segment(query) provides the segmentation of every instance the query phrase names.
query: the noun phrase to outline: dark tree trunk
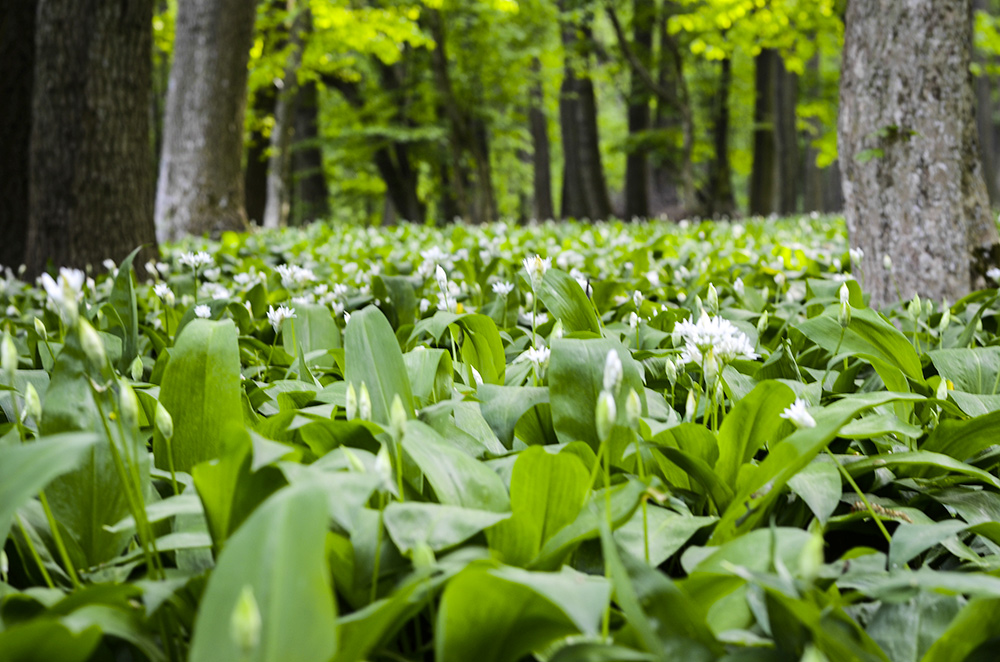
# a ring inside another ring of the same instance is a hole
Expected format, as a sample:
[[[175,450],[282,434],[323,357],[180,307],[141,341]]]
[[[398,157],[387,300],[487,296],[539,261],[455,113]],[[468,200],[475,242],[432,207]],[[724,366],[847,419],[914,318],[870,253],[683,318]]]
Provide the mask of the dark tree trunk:
[[[291,205],[290,195],[290,149],[293,138],[298,90],[298,73],[302,60],[303,34],[311,23],[308,5],[299,8],[294,0],[287,0],[287,9],[291,23],[288,27],[287,58],[274,112],[274,123],[271,130],[267,182],[267,195],[262,225],[266,228],[275,228],[286,225]]]
[[[975,79],[976,109],[976,117],[983,173],[991,205],[995,207],[1000,205],[1000,186],[998,186],[997,155],[997,147],[994,116],[993,90],[998,80],[984,70]],[[974,0],[974,10],[990,13],[991,9],[989,0]],[[984,69],[990,62],[981,56],[976,58]]]
[[[188,234],[218,234],[226,230],[241,230],[247,228],[241,163],[249,49],[252,43],[256,0],[179,0],[174,51],[165,119],[164,146],[156,199],[156,226],[160,240],[172,240]]]
[[[588,216],[592,219],[606,219],[613,214],[600,153],[600,144],[598,128],[598,111],[593,81],[589,78],[578,79],[577,86],[579,101],[578,127],[580,135],[580,154],[582,158],[583,178],[589,211]]]
[[[156,241],[153,223],[153,174],[149,167],[151,160],[149,101],[151,74],[152,0],[40,0],[37,17],[30,164],[30,214],[25,261],[31,274],[39,274],[48,264],[83,268],[109,258],[119,261],[140,244],[146,246],[140,261],[156,256]]]
[[[583,170],[579,134],[577,129],[579,100],[576,93],[576,78],[568,61],[566,71],[561,85],[559,105],[563,155],[563,175],[560,217],[581,219],[589,215],[584,189]]]
[[[0,238],[0,265],[16,267],[23,262],[29,215],[29,155],[31,131],[32,85],[33,80],[35,20],[38,0],[5,0],[0,6],[0,60],[6,74],[0,78]]]
[[[626,164],[625,187],[625,220],[650,216],[649,195],[650,173],[646,134],[651,129],[650,90],[636,71],[631,71],[628,113],[628,131],[633,143],[628,153]],[[656,16],[656,4],[650,0],[633,0],[633,51],[648,71],[652,69],[651,64],[653,44],[653,27]]]
[[[756,92],[754,118],[753,164],[750,180],[749,203],[749,212],[754,215],[767,216],[776,211],[778,173],[775,131],[776,80],[778,76],[778,52],[772,49],[762,49],[755,59],[755,88]]]
[[[731,62],[729,58],[721,60],[719,77],[713,101],[712,124],[714,155],[709,167],[709,186],[705,205],[708,216],[732,216],[735,212],[735,204],[732,186],[728,143],[730,118],[729,103],[729,95],[732,79]]]
[[[246,164],[244,172],[244,190],[245,210],[249,221],[260,224],[263,220],[267,197],[267,185],[268,163],[267,151],[269,140],[256,124],[248,136],[246,147]],[[255,118],[264,118],[273,115],[277,98],[276,89],[272,84],[258,90],[252,100],[252,113]]]
[[[775,116],[775,144],[777,155],[777,210],[779,214],[788,215],[798,212],[799,183],[801,168],[801,162],[796,110],[798,99],[798,75],[786,69],[784,61],[779,58],[777,64]]]
[[[657,80],[659,87],[672,94],[667,96],[657,95],[653,126],[665,136],[680,134],[681,140],[679,145],[669,143],[664,139],[660,141],[661,147],[653,153],[650,171],[650,214],[679,217],[691,212],[695,200],[691,157],[693,146],[693,130],[688,92],[682,69],[682,55],[677,43],[668,31],[669,18],[678,11],[675,3],[669,0],[664,3],[657,24],[659,46],[657,70]]]
[[[318,127],[318,88],[315,82],[310,81],[304,84],[299,90],[295,127],[296,144],[292,147],[292,178],[295,189],[292,223],[299,225],[314,220],[327,218],[330,213],[329,200]]]
[[[873,305],[881,307],[897,300],[897,285],[904,300],[917,293],[930,299],[955,301],[974,287],[983,287],[985,270],[996,265],[1000,243],[982,175],[974,113],[974,96],[970,70],[972,25],[972,0],[929,0],[901,3],[896,0],[852,0],[848,5],[843,56],[839,126],[840,161],[844,174],[845,212],[852,246],[864,248],[863,268],[866,288],[871,292]],[[882,266],[883,255],[889,255],[896,269],[891,275]]]
[[[553,219],[555,215],[552,195],[550,146],[548,132],[548,122],[544,109],[544,100],[541,79],[541,63],[537,57],[533,59],[532,68],[535,78],[531,87],[531,106],[529,112],[529,123],[533,149],[532,157],[534,213],[536,218],[540,220]]]

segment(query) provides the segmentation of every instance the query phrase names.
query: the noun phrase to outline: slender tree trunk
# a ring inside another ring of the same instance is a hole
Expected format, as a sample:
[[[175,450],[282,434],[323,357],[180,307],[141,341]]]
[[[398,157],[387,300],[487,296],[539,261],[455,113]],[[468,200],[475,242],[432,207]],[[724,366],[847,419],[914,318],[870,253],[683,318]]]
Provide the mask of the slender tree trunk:
[[[801,169],[801,161],[799,145],[799,134],[797,122],[798,84],[798,75],[788,70],[782,59],[778,58],[777,66],[775,116],[775,141],[777,156],[777,212],[785,216],[798,212],[799,182]]]
[[[247,83],[247,67],[255,17],[256,0],[179,0],[173,65],[171,71],[164,130],[164,147],[156,199],[156,226],[160,240],[174,240],[188,233],[216,235],[226,230],[241,230],[247,228],[241,164]]]
[[[650,210],[653,215],[665,214],[676,217],[683,216],[693,211],[695,196],[692,164],[693,140],[694,136],[688,90],[683,75],[683,62],[680,48],[668,30],[669,18],[678,11],[675,2],[666,0],[656,24],[659,43],[657,71],[657,81],[660,88],[671,93],[668,97],[657,95],[653,126],[667,137],[680,132],[681,139],[679,148],[665,146],[653,152],[651,168]]]
[[[731,60],[727,58],[720,61],[720,73],[713,105],[713,140],[715,153],[709,168],[709,187],[707,204],[707,211],[710,216],[732,216],[735,212],[735,203],[732,186],[729,152],[729,126],[730,122],[729,97],[732,79]]]
[[[998,186],[997,151],[994,116],[995,106],[992,98],[997,79],[984,70],[975,78],[976,118],[984,178],[992,207],[1000,205],[1000,186]],[[974,0],[974,10],[989,13],[991,9],[989,0]],[[991,62],[979,55],[977,60],[984,69]]]
[[[29,215],[29,165],[34,55],[35,16],[37,11],[38,0],[5,0],[0,6],[0,59],[6,75],[0,77],[0,238],[0,265],[16,267],[23,262]]]
[[[291,204],[289,197],[290,161],[290,148],[294,133],[295,103],[298,96],[298,73],[302,60],[303,32],[308,24],[306,20],[309,14],[308,6],[299,8],[294,0],[288,0],[287,7],[290,22],[287,59],[274,113],[274,123],[271,131],[267,183],[267,194],[263,222],[264,228],[277,228],[286,224]]]
[[[984,283],[984,271],[997,264],[999,239],[990,208],[979,159],[970,64],[972,27],[971,1],[941,0],[853,0],[848,4],[842,72],[839,137],[847,222],[852,246],[864,249],[863,271],[874,305],[883,306],[897,300],[896,284],[905,300],[916,294],[936,300],[955,300]],[[891,257],[895,271],[890,275],[882,266],[883,254]]]
[[[255,120],[246,142],[246,163],[244,173],[244,197],[245,211],[249,222],[262,224],[267,200],[268,150],[269,140]],[[277,101],[277,90],[272,84],[257,90],[252,99],[251,113],[257,120],[273,115]]]
[[[105,257],[119,261],[135,248],[145,244],[141,260],[156,255],[152,208],[153,174],[149,167],[151,160],[149,101],[151,74],[152,0],[40,0],[37,16],[30,164],[30,214],[25,261],[31,274],[39,274],[48,264],[80,267],[99,264]]]
[[[650,216],[649,194],[650,176],[648,151],[645,145],[646,133],[651,129],[650,90],[638,73],[633,70],[630,74],[630,96],[627,114],[629,135],[633,142],[627,156],[625,182],[625,220]],[[633,50],[648,70],[652,69],[651,63],[653,46],[653,27],[656,16],[656,3],[651,0],[633,0]],[[637,140],[643,144],[635,144]]]
[[[535,218],[542,220],[553,219],[555,215],[552,194],[550,146],[548,132],[548,122],[544,109],[544,99],[541,78],[541,63],[537,57],[533,59],[532,70],[535,76],[531,88],[531,106],[529,112],[529,123],[533,149],[532,157],[534,212]]]
[[[293,221],[297,226],[313,220],[328,218],[330,213],[328,189],[324,168],[318,125],[318,88],[315,82],[310,81],[301,86],[298,97],[295,127],[296,144],[292,149],[292,178],[295,189],[293,213]]]
[[[584,191],[583,162],[578,127],[578,108],[580,101],[577,92],[577,80],[572,61],[572,53],[575,43],[574,28],[567,24],[562,27],[565,66],[564,77],[561,85],[559,102],[560,120],[563,154],[563,175],[560,217],[581,219],[590,215]]]
[[[613,215],[601,157],[598,127],[598,110],[593,82],[589,77],[578,79],[578,126],[580,137],[580,152],[582,159],[583,179],[589,212],[587,216],[592,219],[605,219]]]
[[[755,79],[754,145],[752,173],[750,178],[749,211],[752,215],[768,216],[776,211],[777,192],[778,156],[776,149],[775,127],[776,79],[778,75],[778,66],[779,54],[773,49],[762,49],[755,59],[756,70]]]

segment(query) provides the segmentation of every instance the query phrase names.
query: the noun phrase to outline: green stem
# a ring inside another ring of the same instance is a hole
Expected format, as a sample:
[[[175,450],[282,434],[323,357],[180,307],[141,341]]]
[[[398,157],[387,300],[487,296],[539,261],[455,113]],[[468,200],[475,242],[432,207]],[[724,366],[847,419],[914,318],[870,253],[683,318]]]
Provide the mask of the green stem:
[[[68,573],[74,588],[76,589],[80,588],[81,583],[58,529],[57,523],[47,501],[44,491],[40,491],[39,496],[42,507],[51,530],[56,547],[62,561]]]
[[[36,563],[46,583],[49,588],[54,588],[54,583],[34,545],[19,515],[15,513],[15,519],[24,537],[32,557]]]
[[[880,516],[875,512],[869,501],[848,471],[840,462],[838,458],[827,447],[823,449],[831,458],[837,466],[841,473],[851,486],[864,505],[888,543],[891,543],[891,537],[881,520]]]
[[[378,526],[376,538],[376,545],[372,577],[372,582],[370,594],[370,603],[374,603],[377,599],[378,584],[381,556],[382,534],[383,522],[384,498],[380,497],[380,507],[378,517]]]

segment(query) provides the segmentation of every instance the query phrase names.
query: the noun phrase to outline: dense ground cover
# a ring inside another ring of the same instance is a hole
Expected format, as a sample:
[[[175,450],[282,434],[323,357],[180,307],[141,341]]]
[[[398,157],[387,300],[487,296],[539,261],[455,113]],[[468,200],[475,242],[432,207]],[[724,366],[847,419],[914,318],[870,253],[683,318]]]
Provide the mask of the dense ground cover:
[[[803,219],[741,224],[618,224],[366,229],[323,226],[188,242],[168,249],[161,264],[114,266],[95,282],[69,271],[35,288],[8,271],[0,289],[3,335],[0,447],[0,660],[545,660],[988,660],[1000,598],[1000,515],[997,290],[980,291],[958,302],[904,302],[882,315],[864,306],[862,273],[853,274],[841,223],[832,219]]]

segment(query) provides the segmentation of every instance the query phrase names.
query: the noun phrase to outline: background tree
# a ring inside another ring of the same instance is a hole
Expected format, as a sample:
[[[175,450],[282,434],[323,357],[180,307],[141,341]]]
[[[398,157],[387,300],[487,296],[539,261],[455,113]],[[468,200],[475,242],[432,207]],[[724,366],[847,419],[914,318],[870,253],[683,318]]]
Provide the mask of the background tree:
[[[851,0],[847,12],[839,125],[846,216],[852,246],[864,249],[865,284],[875,305],[885,305],[901,297],[924,296],[953,301],[983,283],[984,271],[997,263],[1000,240],[990,208],[979,159],[970,64],[973,14],[970,0],[924,0],[902,3],[891,0]],[[882,268],[885,254],[900,268],[893,272]]]
[[[30,210],[25,260],[30,273],[37,274],[50,265],[84,267],[99,264],[104,258],[123,259],[132,249],[145,244],[148,258],[155,249],[152,206],[153,180],[150,150],[149,93],[151,82],[152,0],[95,0],[85,3],[74,0],[42,0],[38,3],[30,152]]]
[[[250,0],[179,0],[173,61],[164,120],[164,139],[156,197],[156,232],[160,240],[173,240],[189,233],[198,234],[245,229],[247,224],[244,202],[242,161],[244,118],[247,96],[247,64],[252,43],[256,1]]]

